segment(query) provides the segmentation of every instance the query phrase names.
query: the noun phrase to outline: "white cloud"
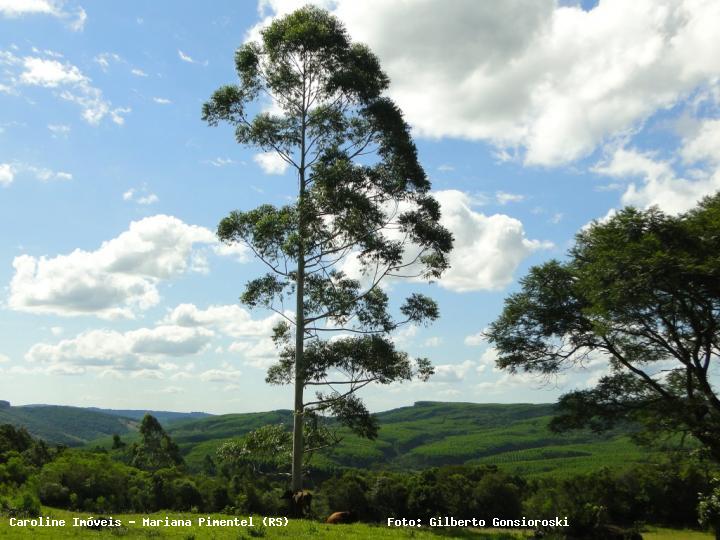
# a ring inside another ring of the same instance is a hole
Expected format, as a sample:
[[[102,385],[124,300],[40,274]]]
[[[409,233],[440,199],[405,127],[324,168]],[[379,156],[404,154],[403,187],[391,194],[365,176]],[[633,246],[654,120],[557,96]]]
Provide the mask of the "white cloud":
[[[172,101],[166,98],[158,97],[152,97],[153,101],[158,104],[163,105],[167,105],[172,103]]]
[[[102,53],[98,55],[93,59],[100,67],[103,71],[107,71],[111,63],[123,62],[123,60],[118,54],[114,53]]]
[[[39,180],[45,182],[54,180],[65,181],[72,180],[72,174],[64,171],[55,171],[48,168],[35,166],[21,163],[13,164],[0,164],[0,185],[7,186],[11,184],[18,173],[29,173],[33,175]]]
[[[185,391],[183,388],[175,386],[168,386],[161,390],[160,392],[166,394],[179,394],[184,392]]]
[[[477,346],[482,345],[486,341],[483,334],[486,330],[484,329],[476,333],[469,335],[464,338],[464,344],[467,346]]]
[[[138,68],[132,68],[131,70],[131,74],[138,77],[148,77],[147,73],[146,73],[142,70]]]
[[[226,158],[218,157],[211,160],[207,160],[203,163],[207,163],[216,167],[222,167],[233,164],[236,162],[230,158]]]
[[[510,157],[520,147],[527,163],[549,165],[565,163],[590,154],[603,140],[636,128],[656,111],[672,107],[702,85],[717,85],[720,68],[720,3],[710,0],[693,0],[680,3],[674,0],[603,0],[589,12],[578,5],[561,5],[553,0],[513,0],[499,3],[479,2],[473,0],[404,2],[338,0],[319,3],[331,8],[344,21],[353,38],[366,43],[377,53],[392,82],[390,91],[418,135],[429,137],[454,137],[489,141]],[[262,0],[262,15],[284,14],[306,3],[302,0]],[[248,34],[254,38],[265,19]]]
[[[472,210],[470,196],[454,189],[432,193],[441,204],[442,217],[440,222],[453,233],[455,240],[454,248],[450,255],[450,269],[445,272],[439,282],[440,286],[459,292],[483,290],[500,290],[512,281],[514,272],[520,263],[534,251],[551,247],[550,243],[527,239],[522,222],[503,214],[486,215]]]
[[[58,124],[48,124],[48,128],[52,134],[54,138],[64,137],[64,139],[68,135],[72,128],[68,125]]]
[[[265,338],[255,342],[241,341],[234,342],[229,346],[228,351],[234,353],[238,353],[243,356],[245,364],[261,369],[266,369],[275,363],[278,359],[278,351],[272,339]]]
[[[50,329],[53,336],[60,336],[64,331],[63,327],[59,326],[54,326],[50,328]]]
[[[139,190],[135,188],[130,188],[122,194],[123,201],[133,201],[141,205],[150,205],[159,202],[159,198],[156,194],[149,192],[147,186],[143,185]]]
[[[158,196],[153,193],[148,194],[148,195],[141,197],[137,199],[138,204],[144,205],[148,205],[153,204],[159,201],[159,200]]]
[[[184,62],[194,64],[201,64],[207,66],[208,64],[208,60],[201,62],[193,58],[189,55],[178,49],[177,54],[178,52],[178,57]]]
[[[228,256],[233,258],[239,262],[248,262],[250,259],[250,249],[242,243],[232,243],[234,244],[219,243],[214,248],[215,253],[221,256]]]
[[[621,197],[621,204],[646,208],[654,205],[669,213],[678,213],[686,211],[695,206],[702,197],[712,194],[720,190],[720,161],[717,151],[720,146],[713,146],[716,142],[720,144],[720,122],[713,120],[704,120],[695,134],[684,139],[679,152],[686,164],[698,163],[698,167],[687,171],[683,175],[677,171],[677,165],[671,161],[659,159],[655,154],[634,149],[617,148],[606,159],[595,165],[593,172],[603,175],[630,181]],[[640,178],[640,183],[633,181]]]
[[[451,172],[455,170],[455,167],[449,164],[441,164],[441,165],[437,167],[437,170],[441,172]]]
[[[272,329],[281,319],[280,315],[274,314],[263,319],[253,319],[249,311],[237,305],[212,305],[205,309],[200,309],[193,304],[179,304],[162,320],[166,323],[185,327],[204,327],[216,329],[226,335],[235,338],[244,338],[248,337],[261,338],[271,335]]]
[[[159,282],[193,269],[191,256],[196,245],[216,243],[214,234],[206,228],[186,224],[173,216],[157,215],[130,223],[129,229],[93,251],[77,249],[69,254],[52,257],[23,255],[16,257],[13,262],[15,273],[10,284],[9,307],[15,310],[68,316],[93,315],[104,318],[130,317],[157,304],[160,298],[157,286]]]
[[[706,162],[715,165],[720,164],[720,119],[710,119],[701,123],[696,133],[689,137],[685,138],[681,153],[683,160],[687,163],[691,163]]]
[[[10,362],[10,358],[9,357],[5,355],[0,353],[0,363],[8,363]]]
[[[233,368],[230,364],[224,363],[221,369],[212,369],[202,372],[199,376],[200,380],[207,382],[232,383],[239,381],[241,377],[242,372]]]
[[[425,340],[424,342],[424,346],[427,347],[437,347],[441,345],[443,341],[444,340],[440,337],[434,336],[436,337],[431,337]]]
[[[117,107],[113,108],[111,102],[104,98],[102,91],[91,84],[91,79],[84,75],[78,67],[66,61],[56,60],[63,55],[50,51],[37,51],[45,56],[26,56],[21,58],[8,51],[0,51],[0,63],[10,66],[4,72],[12,92],[17,92],[22,86],[33,86],[50,89],[59,98],[79,105],[82,109],[82,116],[89,124],[98,125],[105,117],[109,117],[113,122],[121,126],[124,122],[124,114],[129,113],[129,108]]]
[[[473,361],[467,360],[459,364],[442,364],[434,366],[434,370],[435,372],[431,380],[434,382],[459,382],[463,381],[470,370],[474,365]]]
[[[53,16],[62,19],[69,20],[68,25],[73,31],[79,31],[83,29],[87,16],[83,8],[79,7],[73,12],[64,9],[64,2],[61,0],[0,0],[0,15],[9,18],[14,18],[27,15],[35,15],[40,14]]]
[[[0,163],[0,185],[5,186],[9,186],[14,180],[15,175],[15,171],[12,165],[8,163]]]
[[[266,174],[275,175],[283,175],[289,166],[289,165],[280,155],[275,152],[265,152],[256,154],[253,156],[253,160],[259,165]]]
[[[71,173],[66,172],[62,171],[54,171],[50,169],[41,167],[27,166],[27,170],[34,174],[36,178],[44,182],[55,180],[59,180],[63,181],[72,180],[73,177]]]
[[[163,371],[174,371],[177,366],[165,360],[169,357],[184,357],[199,354],[207,348],[214,334],[206,329],[162,325],[152,328],[142,328],[122,333],[111,330],[93,330],[82,333],[71,339],[66,339],[54,344],[40,343],[33,345],[24,357],[28,362],[40,365],[47,369],[70,371],[74,373],[90,371],[97,373],[111,371],[121,373],[129,373],[141,377],[161,377]]]
[[[497,202],[501,205],[505,205],[512,202],[520,202],[525,200],[525,196],[520,194],[514,194],[501,191],[497,191],[496,194],[496,198]]]
[[[56,60],[33,57],[26,57],[23,61],[24,70],[19,77],[24,84],[53,88],[63,85],[71,85],[79,83],[87,84],[88,80],[77,67],[67,63],[62,63]]]

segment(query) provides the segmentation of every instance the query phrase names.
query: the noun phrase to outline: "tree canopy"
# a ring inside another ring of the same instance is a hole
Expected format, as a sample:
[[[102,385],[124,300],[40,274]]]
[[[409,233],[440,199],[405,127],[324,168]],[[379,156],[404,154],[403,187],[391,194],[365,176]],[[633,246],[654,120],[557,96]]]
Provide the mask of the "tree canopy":
[[[223,122],[234,126],[237,143],[276,154],[290,166],[297,176],[296,202],[279,207],[267,204],[248,211],[233,211],[219,223],[218,236],[224,243],[244,242],[269,269],[268,273],[248,283],[240,299],[247,305],[272,310],[282,318],[273,335],[281,350],[278,362],[267,372],[269,384],[294,384],[293,489],[300,489],[303,448],[303,419],[305,414],[330,414],[362,435],[374,438],[378,427],[355,391],[369,384],[428,377],[433,372],[428,359],[412,359],[405,353],[397,350],[389,334],[402,324],[422,324],[438,318],[437,304],[425,295],[413,294],[399,307],[399,316],[391,316],[390,299],[380,282],[389,278],[436,279],[448,266],[447,255],[452,247],[452,236],[440,223],[440,204],[429,194],[430,186],[399,108],[382,93],[390,84],[375,55],[364,45],[352,43],[341,23],[324,10],[308,6],[270,23],[261,33],[261,41],[243,44],[234,55],[240,83],[219,88],[203,108],[203,117],[211,126]],[[304,400],[304,389],[316,390],[311,401]],[[334,332],[342,332],[341,338],[325,339]]]
[[[521,291],[507,297],[503,312],[486,333],[499,352],[497,365],[512,372],[520,370],[548,375],[591,362],[606,362],[607,371],[595,387],[566,393],[560,400],[560,414],[553,422],[554,429],[569,429],[587,426],[604,431],[620,420],[640,421],[653,430],[689,433],[702,443],[716,460],[720,459],[720,403],[712,378],[720,350],[720,194],[704,199],[695,209],[674,217],[654,208],[643,211],[627,207],[606,221],[594,223],[579,234],[566,262],[552,261],[532,268],[521,281]]]

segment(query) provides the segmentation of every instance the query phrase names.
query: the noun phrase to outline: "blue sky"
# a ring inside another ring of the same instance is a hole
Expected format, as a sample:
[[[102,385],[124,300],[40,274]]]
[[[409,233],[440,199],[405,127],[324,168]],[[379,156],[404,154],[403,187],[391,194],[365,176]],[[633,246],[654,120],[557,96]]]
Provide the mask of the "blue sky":
[[[303,5],[292,0],[251,2],[98,2],[39,0],[0,0],[0,229],[0,397],[16,404],[39,403],[232,412],[290,407],[289,389],[268,387],[262,380],[273,353],[267,338],[274,319],[268,313],[247,311],[236,302],[245,282],[263,270],[244,250],[221,248],[212,231],[229,210],[283,203],[293,195],[294,179],[275,157],[236,145],[229,127],[208,128],[200,119],[200,106],[219,85],[235,81],[232,52],[271,18]],[[423,399],[486,402],[549,402],[565,391],[590,384],[603,373],[603,361],[548,382],[494,371],[494,352],[477,334],[500,313],[503,300],[530,266],[563,255],[580,228],[626,204],[682,212],[719,187],[720,8],[716,2],[610,1],[577,3],[528,0],[497,4],[424,0],[413,3],[321,1],[344,22],[353,38],[370,44],[392,80],[389,93],[405,112],[446,221],[458,240],[451,271],[437,284],[393,284],[393,299],[416,289],[438,299],[443,317],[431,328],[410,328],[394,337],[410,354],[430,357],[438,368],[433,381],[370,389],[364,394],[374,411],[404,405]]]

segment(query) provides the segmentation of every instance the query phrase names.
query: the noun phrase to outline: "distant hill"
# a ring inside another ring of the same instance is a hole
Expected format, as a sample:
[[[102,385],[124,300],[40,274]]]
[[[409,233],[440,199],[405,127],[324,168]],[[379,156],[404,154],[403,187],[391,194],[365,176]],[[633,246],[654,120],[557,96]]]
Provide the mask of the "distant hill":
[[[531,475],[566,473],[595,469],[605,466],[626,466],[648,458],[648,452],[631,442],[627,431],[617,431],[602,435],[579,431],[560,435],[550,432],[547,425],[554,413],[555,404],[495,404],[418,402],[411,406],[378,413],[381,428],[377,441],[369,441],[345,432],[342,443],[326,454],[316,456],[315,467],[322,470],[352,467],[403,470],[453,464],[494,464],[509,471]],[[199,468],[206,454],[214,455],[217,448],[226,441],[238,438],[261,425],[283,423],[290,427],[293,417],[288,409],[263,413],[233,414],[177,423],[169,427],[169,433],[180,446],[187,463],[192,467]]]
[[[108,414],[83,408],[76,407],[45,405],[33,405],[13,407],[6,401],[0,403],[0,424],[11,424],[25,427],[32,435],[53,444],[64,444],[70,446],[79,446],[98,438],[114,434],[124,434],[137,429],[137,421],[132,418]]]
[[[161,424],[165,425],[170,423],[184,420],[206,418],[213,415],[202,412],[190,412],[186,413],[182,412],[147,410],[140,409],[136,410],[126,410],[106,409],[91,407],[86,410],[89,410],[120,417],[130,418],[138,421],[142,419],[144,415],[149,413],[157,419]]]
[[[381,428],[377,441],[368,441],[341,430],[344,439],[338,446],[315,458],[312,466],[321,471],[349,468],[416,470],[434,466],[458,464],[494,464],[509,471],[531,476],[569,474],[605,467],[626,467],[652,457],[650,452],[631,443],[628,429],[597,435],[585,430],[555,435],[547,427],[555,411],[555,404],[492,404],[432,402],[422,401],[410,406],[377,413]],[[133,442],[137,437],[137,425],[146,410],[113,410],[41,405],[14,407],[0,403],[0,422],[26,426],[33,435],[54,443],[110,447],[112,434],[120,434],[125,442]],[[199,470],[206,455],[214,456],[218,447],[226,441],[241,438],[250,431],[267,424],[285,424],[290,430],[292,415],[290,410],[212,416],[204,413],[176,413],[164,411],[147,411],[156,416],[179,445],[187,463],[193,469]]]

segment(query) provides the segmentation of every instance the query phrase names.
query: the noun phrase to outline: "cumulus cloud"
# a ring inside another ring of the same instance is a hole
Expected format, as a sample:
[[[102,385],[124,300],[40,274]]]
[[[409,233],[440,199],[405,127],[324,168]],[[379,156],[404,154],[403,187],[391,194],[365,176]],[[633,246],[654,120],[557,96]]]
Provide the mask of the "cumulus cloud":
[[[124,123],[124,115],[130,112],[129,108],[113,107],[111,102],[104,97],[100,89],[92,85],[92,81],[76,66],[66,61],[58,60],[63,56],[53,51],[41,51],[34,49],[33,54],[21,57],[10,51],[0,51],[0,64],[7,66],[3,73],[5,80],[3,85],[15,93],[27,86],[45,88],[51,91],[59,98],[79,105],[82,110],[82,116],[89,124],[96,125],[107,117],[120,126]]]
[[[173,216],[157,215],[131,223],[128,230],[92,251],[77,249],[69,254],[52,257],[23,255],[16,257],[13,262],[15,273],[10,284],[9,307],[15,310],[68,316],[81,315],[94,315],[104,318],[133,317],[137,312],[156,305],[159,301],[158,283],[191,270],[193,249],[198,245],[216,243],[214,234],[206,228],[186,224]]]
[[[153,97],[153,101],[158,104],[163,105],[167,105],[172,104],[172,101],[166,98],[158,97]]]
[[[76,373],[84,373],[88,371],[99,373],[110,371],[137,376],[158,378],[165,371],[174,370],[177,366],[167,361],[167,357],[182,357],[195,355],[205,350],[214,335],[212,331],[202,328],[189,328],[167,325],[160,325],[153,328],[143,328],[126,332],[119,332],[112,330],[93,330],[82,333],[73,338],[62,340],[57,343],[40,343],[33,345],[25,355],[26,361],[42,366],[44,370],[52,369]]]
[[[229,383],[233,383],[239,381],[242,375],[242,372],[234,368],[229,363],[224,363],[220,369],[211,369],[203,372],[198,376],[201,380],[206,382]]]
[[[482,330],[474,334],[469,335],[464,338],[464,344],[467,346],[478,346],[484,344],[486,340],[483,334],[486,330]]]
[[[441,223],[453,233],[455,240],[454,248],[450,255],[450,269],[445,272],[439,282],[440,286],[459,292],[483,290],[500,290],[512,281],[514,272],[520,263],[534,251],[551,247],[551,243],[526,238],[524,228],[520,221],[503,214],[486,215],[473,210],[470,197],[465,193],[455,190],[433,192],[440,204],[442,213]]]
[[[229,352],[237,353],[243,356],[245,364],[261,369],[266,369],[275,363],[278,359],[278,350],[271,338],[264,338],[254,342],[248,341],[237,341],[232,343],[228,348]]]
[[[628,181],[621,198],[621,204],[646,208],[654,205],[669,213],[678,213],[686,211],[696,205],[699,200],[720,190],[720,159],[717,152],[720,147],[720,121],[713,119],[700,121],[696,131],[683,139],[677,152],[683,161],[662,159],[657,154],[624,147],[614,149],[606,158],[595,165],[592,170],[598,174]],[[683,164],[686,166],[684,171],[680,171]]]
[[[63,0],[0,0],[0,15],[9,18],[14,18],[27,15],[49,15],[61,19],[66,20],[69,28],[75,31],[79,31],[83,29],[88,15],[82,7],[78,7],[72,10],[65,9]]]
[[[554,0],[513,0],[496,4],[471,0],[404,2],[331,0],[316,3],[329,7],[343,20],[353,38],[368,44],[378,55],[392,82],[390,92],[419,136],[452,137],[489,141],[511,157],[519,147],[526,163],[548,165],[566,163],[589,154],[606,139],[636,128],[657,111],[673,106],[702,85],[718,85],[720,34],[720,4],[711,0],[680,2],[669,0],[604,0],[587,12],[578,5],[560,5]],[[302,0],[262,0],[261,12],[266,18],[248,34],[252,38],[269,17],[284,14],[306,3]]]
[[[0,353],[0,363],[8,363],[10,362],[10,358],[9,357],[5,355]]]
[[[167,323],[185,327],[201,327],[214,328],[226,335],[234,338],[259,337],[267,337],[272,333],[272,329],[282,317],[277,313],[262,319],[253,319],[249,311],[237,305],[212,305],[205,309],[201,309],[193,304],[186,303],[179,305],[169,312],[163,320]]]
[[[257,163],[266,174],[275,175],[283,175],[289,166],[289,165],[280,155],[275,152],[265,152],[256,154],[252,157],[256,164]]]
[[[434,366],[435,373],[432,377],[432,382],[460,382],[464,380],[474,365],[473,361],[467,360],[459,364],[442,364]]]

